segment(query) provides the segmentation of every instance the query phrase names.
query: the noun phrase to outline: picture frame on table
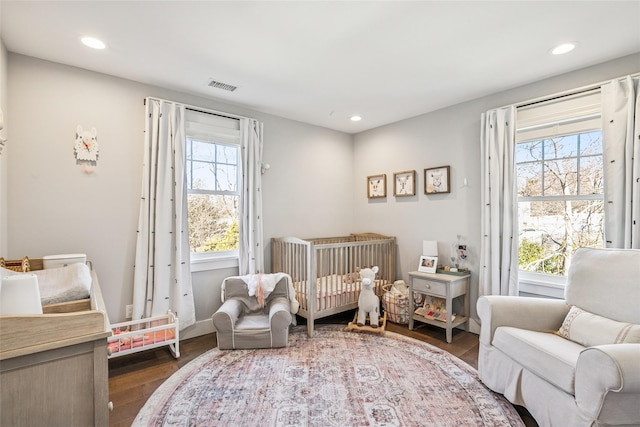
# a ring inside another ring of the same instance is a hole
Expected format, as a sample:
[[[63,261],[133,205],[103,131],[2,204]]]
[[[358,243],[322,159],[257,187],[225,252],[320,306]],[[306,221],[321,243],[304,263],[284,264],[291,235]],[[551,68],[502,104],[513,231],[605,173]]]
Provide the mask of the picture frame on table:
[[[367,177],[367,194],[368,198],[383,198],[387,196],[386,190],[387,192],[386,174],[380,174],[376,175],[372,175]]]
[[[450,193],[451,189],[450,180],[450,166],[442,166],[438,167],[424,169],[425,194],[439,194]]]
[[[416,192],[416,170],[408,170],[410,171],[405,171],[394,173],[394,196],[398,197],[405,196],[415,196]]]
[[[438,257],[428,256],[421,256],[420,261],[418,268],[418,271],[422,272],[431,273],[436,273]]]

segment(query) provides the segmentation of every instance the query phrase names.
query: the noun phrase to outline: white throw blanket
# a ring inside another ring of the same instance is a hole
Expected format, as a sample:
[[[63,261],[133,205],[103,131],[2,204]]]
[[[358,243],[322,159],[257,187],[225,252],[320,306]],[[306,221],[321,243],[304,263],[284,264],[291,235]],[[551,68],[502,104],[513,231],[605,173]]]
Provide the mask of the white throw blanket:
[[[299,304],[295,297],[295,293],[291,277],[285,273],[275,273],[273,274],[256,274],[232,277],[241,279],[247,284],[249,296],[254,296],[262,294],[265,300],[275,288],[276,284],[283,278],[286,278],[288,289],[288,295],[290,303],[290,312],[293,314],[297,313],[299,309]],[[225,281],[222,282],[221,299],[224,304],[225,298]]]
[[[92,281],[90,268],[85,263],[75,263],[63,267],[40,270],[35,270],[27,273],[11,271],[3,268],[0,272],[1,277],[16,275],[33,275],[37,276],[39,290],[42,304],[46,305],[89,298]]]

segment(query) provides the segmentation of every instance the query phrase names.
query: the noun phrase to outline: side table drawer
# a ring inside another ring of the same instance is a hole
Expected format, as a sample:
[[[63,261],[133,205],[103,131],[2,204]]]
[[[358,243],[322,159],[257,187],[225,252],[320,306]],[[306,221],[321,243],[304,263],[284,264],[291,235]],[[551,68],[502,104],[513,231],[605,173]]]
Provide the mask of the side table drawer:
[[[446,283],[438,282],[421,278],[414,277],[412,283],[414,292],[415,291],[423,292],[436,296],[446,297]]]

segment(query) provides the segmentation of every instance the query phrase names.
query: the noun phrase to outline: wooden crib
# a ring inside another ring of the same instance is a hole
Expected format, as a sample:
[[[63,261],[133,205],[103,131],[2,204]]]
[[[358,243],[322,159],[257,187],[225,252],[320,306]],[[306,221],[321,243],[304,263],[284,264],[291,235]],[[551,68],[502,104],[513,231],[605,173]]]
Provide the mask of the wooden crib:
[[[395,281],[396,271],[396,242],[394,237],[373,233],[356,233],[346,236],[326,238],[302,239],[293,237],[271,238],[271,271],[287,273],[292,277],[297,299],[300,305],[299,315],[307,319],[308,335],[313,336],[314,320],[357,308],[360,289],[360,282],[357,272],[359,268],[378,266],[379,270],[375,282],[375,291],[378,296],[383,294],[382,286]]]

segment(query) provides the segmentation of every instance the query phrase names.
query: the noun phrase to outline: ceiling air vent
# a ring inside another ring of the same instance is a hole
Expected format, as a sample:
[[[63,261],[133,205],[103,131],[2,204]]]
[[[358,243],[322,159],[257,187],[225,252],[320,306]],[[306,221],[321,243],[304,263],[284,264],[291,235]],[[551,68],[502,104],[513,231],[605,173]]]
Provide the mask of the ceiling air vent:
[[[225,83],[214,80],[211,80],[208,85],[209,86],[215,88],[224,90],[232,92],[236,90],[238,86],[235,86]]]

